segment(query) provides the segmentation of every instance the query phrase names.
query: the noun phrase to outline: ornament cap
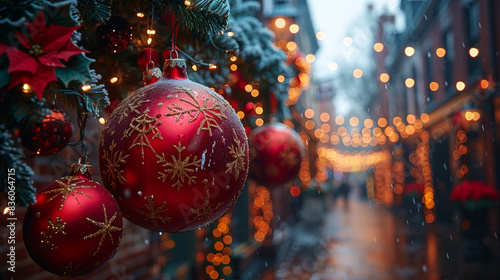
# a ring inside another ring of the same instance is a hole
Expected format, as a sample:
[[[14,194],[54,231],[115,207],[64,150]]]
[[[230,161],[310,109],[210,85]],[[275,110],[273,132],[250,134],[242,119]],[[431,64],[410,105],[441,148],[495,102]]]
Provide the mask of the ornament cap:
[[[164,69],[163,76],[166,78],[180,80],[184,80],[188,79],[186,68],[186,62],[184,59],[176,58],[169,58],[164,60]]]
[[[71,176],[72,176],[84,177],[90,180],[91,178],[91,174],[93,173],[93,169],[92,165],[88,164],[88,161],[85,156],[83,161],[81,157],[78,163],[72,164],[71,169]],[[86,163],[82,163],[82,161],[84,162]]]

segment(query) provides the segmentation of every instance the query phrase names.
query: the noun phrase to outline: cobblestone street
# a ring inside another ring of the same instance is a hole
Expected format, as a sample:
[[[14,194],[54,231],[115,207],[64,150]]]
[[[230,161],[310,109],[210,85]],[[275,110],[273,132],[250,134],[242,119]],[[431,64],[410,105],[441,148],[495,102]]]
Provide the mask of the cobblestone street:
[[[344,207],[343,200],[330,207],[324,218],[323,225],[314,225],[301,221],[296,225],[291,238],[281,248],[274,273],[274,279],[292,280],[301,279],[327,280],[334,279],[500,279],[500,269],[493,264],[499,261],[492,256],[488,259],[477,261],[464,261],[459,234],[448,228],[439,228],[432,225],[408,226],[405,220],[397,217],[389,210],[366,201],[358,200],[351,200],[348,207]]]

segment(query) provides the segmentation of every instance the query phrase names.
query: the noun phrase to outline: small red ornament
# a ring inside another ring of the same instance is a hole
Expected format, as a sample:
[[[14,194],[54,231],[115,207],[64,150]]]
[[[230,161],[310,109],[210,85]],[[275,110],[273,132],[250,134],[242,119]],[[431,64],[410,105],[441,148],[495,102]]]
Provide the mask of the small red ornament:
[[[129,23],[123,18],[116,16],[111,16],[109,20],[104,24],[99,27],[96,32],[98,41],[103,47],[116,53],[121,51],[126,48],[129,44],[131,39],[131,31]]]
[[[40,155],[47,155],[55,153],[66,147],[72,134],[72,128],[69,120],[63,111],[53,108],[47,108],[47,113],[43,118],[39,119],[31,126],[26,127],[21,130],[20,134],[23,145],[31,152]]]
[[[154,67],[154,68],[146,70],[147,71],[143,72],[143,77],[144,85],[146,86],[154,83],[161,79],[162,75],[163,76],[162,72],[160,68]]]
[[[248,172],[248,142],[242,125],[233,108],[220,95],[206,87],[191,81],[187,78],[186,65],[184,59],[167,59],[165,64],[163,77],[155,83],[140,89],[123,101],[112,114],[107,122],[101,136],[99,148],[100,169],[104,184],[117,198],[125,217],[136,224],[151,230],[173,232],[193,230],[205,225],[220,217],[234,204],[241,192]]]
[[[270,187],[283,185],[297,176],[302,158],[303,144],[297,133],[291,129],[280,123],[271,123],[253,130],[249,137],[250,153],[251,157],[250,166],[250,175],[256,182]]]
[[[159,56],[157,52],[150,48],[145,48],[139,55],[137,61],[137,63],[139,67],[142,71],[145,71],[155,67],[159,65]]]
[[[24,218],[23,233],[25,246],[32,259],[45,270],[58,275],[74,277],[91,273],[106,263],[115,254],[121,239],[123,222],[119,207],[113,197],[106,189],[90,178],[92,166],[83,164],[74,164],[71,169],[71,176],[64,177],[42,189],[36,196],[37,202],[29,207]]]

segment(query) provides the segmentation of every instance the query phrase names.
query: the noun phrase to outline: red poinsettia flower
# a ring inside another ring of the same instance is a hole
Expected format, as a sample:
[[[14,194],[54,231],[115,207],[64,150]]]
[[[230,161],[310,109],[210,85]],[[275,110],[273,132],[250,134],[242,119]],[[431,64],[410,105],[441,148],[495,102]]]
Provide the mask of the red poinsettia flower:
[[[27,25],[24,33],[15,32],[20,46],[10,46],[0,43],[0,56],[6,53],[9,60],[9,67],[8,71],[11,75],[11,81],[9,89],[21,83],[27,83],[31,85],[40,100],[42,97],[43,91],[48,82],[57,80],[55,73],[56,67],[65,67],[61,60],[67,61],[71,57],[86,51],[75,46],[71,40],[72,33],[80,26],[61,26],[53,24],[47,27],[44,16],[43,11],[41,11],[32,23]]]
[[[403,195],[412,194],[410,193],[419,194],[423,194],[425,186],[421,183],[412,182],[405,184],[403,190]]]
[[[499,193],[497,189],[493,188],[493,186],[487,184],[481,181],[464,181],[453,189],[450,197],[452,201],[456,202],[477,201],[484,199],[489,199],[496,202],[499,198]]]

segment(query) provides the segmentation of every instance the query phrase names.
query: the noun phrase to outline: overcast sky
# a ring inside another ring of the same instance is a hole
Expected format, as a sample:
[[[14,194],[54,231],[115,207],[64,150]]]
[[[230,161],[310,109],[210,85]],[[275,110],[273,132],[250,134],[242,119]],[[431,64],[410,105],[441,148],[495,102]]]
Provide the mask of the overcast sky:
[[[328,68],[328,64],[335,60],[335,56],[342,55],[335,52],[342,43],[347,30],[352,28],[355,19],[360,17],[367,9],[369,3],[373,3],[375,11],[379,12],[385,10],[398,13],[399,9],[400,0],[308,0],[310,6],[311,14],[316,32],[321,31],[325,33],[325,39],[319,42],[320,48],[316,55],[316,60],[314,64],[314,69],[316,77],[327,77],[331,72]]]

